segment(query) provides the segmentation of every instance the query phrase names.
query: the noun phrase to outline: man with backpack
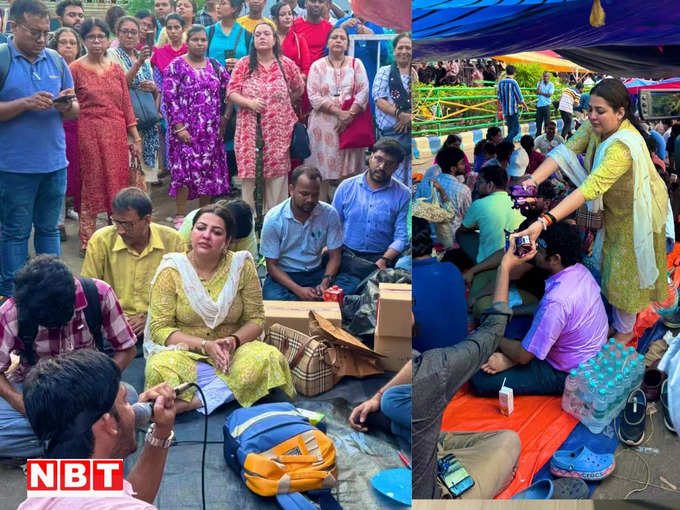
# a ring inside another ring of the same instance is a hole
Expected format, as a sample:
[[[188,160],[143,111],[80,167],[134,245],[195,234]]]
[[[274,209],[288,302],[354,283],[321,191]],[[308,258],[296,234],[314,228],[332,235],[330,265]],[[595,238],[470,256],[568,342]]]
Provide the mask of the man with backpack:
[[[0,296],[13,296],[14,275],[28,259],[28,239],[34,227],[36,252],[60,255],[61,249],[58,225],[66,188],[66,168],[65,137],[62,120],[77,118],[79,109],[74,93],[72,76],[63,58],[56,51],[45,48],[50,26],[48,10],[44,4],[36,0],[15,0],[10,10],[10,17],[15,23],[14,37],[5,44],[0,44],[0,148],[0,220],[2,226],[0,258]]]
[[[103,281],[84,278],[77,280],[63,262],[54,256],[40,255],[33,259],[17,273],[15,297],[6,301],[0,308],[0,457],[33,457],[43,454],[42,446],[34,435],[26,418],[22,393],[22,384],[30,368],[41,359],[53,357],[63,353],[83,349],[103,349],[105,340],[113,349],[113,360],[122,372],[131,362],[136,355],[136,337],[125,317],[121,306],[112,288]],[[19,354],[19,364],[12,364],[11,353]]]

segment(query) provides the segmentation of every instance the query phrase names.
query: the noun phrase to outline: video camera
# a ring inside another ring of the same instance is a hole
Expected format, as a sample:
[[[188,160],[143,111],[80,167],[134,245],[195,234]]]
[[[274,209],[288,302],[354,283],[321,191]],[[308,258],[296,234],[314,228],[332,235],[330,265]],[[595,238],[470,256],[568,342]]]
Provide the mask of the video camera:
[[[680,89],[641,89],[638,94],[638,108],[641,119],[647,121],[680,118]]]

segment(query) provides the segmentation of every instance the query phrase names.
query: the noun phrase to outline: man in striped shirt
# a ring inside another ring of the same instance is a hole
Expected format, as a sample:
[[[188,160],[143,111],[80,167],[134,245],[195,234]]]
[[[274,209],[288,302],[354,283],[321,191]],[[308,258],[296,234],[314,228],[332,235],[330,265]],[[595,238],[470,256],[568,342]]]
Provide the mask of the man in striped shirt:
[[[561,115],[563,122],[563,126],[561,134],[563,138],[567,139],[567,137],[571,135],[571,130],[574,108],[579,106],[580,96],[583,87],[582,83],[577,83],[575,89],[571,88],[564,89],[561,96],[559,104],[560,115]]]
[[[514,79],[515,69],[515,65],[508,65],[506,69],[506,77],[498,83],[498,90],[497,94],[499,106],[502,111],[509,132],[504,140],[512,142],[520,131],[518,107],[527,108],[518,84]]]

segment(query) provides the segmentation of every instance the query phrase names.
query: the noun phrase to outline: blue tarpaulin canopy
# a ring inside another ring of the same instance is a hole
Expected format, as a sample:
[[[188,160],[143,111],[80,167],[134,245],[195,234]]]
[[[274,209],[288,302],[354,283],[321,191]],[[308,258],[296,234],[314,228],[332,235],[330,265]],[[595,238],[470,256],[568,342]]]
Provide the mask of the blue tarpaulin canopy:
[[[414,58],[420,60],[487,57],[512,53],[550,49],[587,68],[622,76],[646,76],[658,78],[677,75],[680,68],[680,10],[676,0],[600,0],[606,16],[604,26],[591,27],[590,18],[593,0],[413,0]]]

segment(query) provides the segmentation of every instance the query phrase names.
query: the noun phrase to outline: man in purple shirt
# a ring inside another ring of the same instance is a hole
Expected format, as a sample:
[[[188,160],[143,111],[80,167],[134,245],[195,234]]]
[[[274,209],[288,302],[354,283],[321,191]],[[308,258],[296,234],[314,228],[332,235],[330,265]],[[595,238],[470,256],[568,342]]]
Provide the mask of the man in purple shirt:
[[[529,331],[521,342],[504,338],[499,345],[500,352],[494,353],[471,380],[471,389],[479,396],[496,395],[505,379],[516,395],[535,394],[559,394],[563,392],[567,371],[597,354],[608,337],[608,321],[600,293],[600,288],[588,270],[581,263],[581,237],[577,226],[562,223],[557,223],[548,228],[537,241],[537,253],[533,262],[540,268],[548,270],[551,275],[546,281],[545,293],[539,304]]]

